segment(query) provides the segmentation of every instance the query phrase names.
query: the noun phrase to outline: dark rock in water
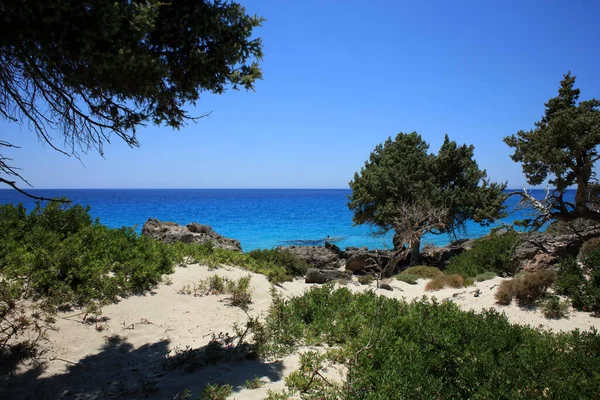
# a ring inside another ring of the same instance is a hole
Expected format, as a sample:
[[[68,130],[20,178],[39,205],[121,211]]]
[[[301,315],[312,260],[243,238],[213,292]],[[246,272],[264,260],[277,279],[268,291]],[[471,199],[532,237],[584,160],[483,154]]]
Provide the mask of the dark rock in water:
[[[305,279],[305,283],[316,283],[321,284],[337,280],[347,280],[351,279],[351,273],[346,271],[332,270],[312,268],[307,271]]]
[[[142,234],[155,240],[167,243],[179,242],[188,243],[200,243],[212,242],[214,247],[234,251],[243,252],[239,241],[221,236],[217,233],[209,226],[196,223],[192,223],[186,226],[183,226],[173,222],[163,222],[157,219],[149,218],[142,228]]]
[[[338,269],[342,264],[339,257],[332,249],[321,246],[292,246],[288,247],[277,247],[289,251],[297,257],[305,261],[312,266],[319,269]]]

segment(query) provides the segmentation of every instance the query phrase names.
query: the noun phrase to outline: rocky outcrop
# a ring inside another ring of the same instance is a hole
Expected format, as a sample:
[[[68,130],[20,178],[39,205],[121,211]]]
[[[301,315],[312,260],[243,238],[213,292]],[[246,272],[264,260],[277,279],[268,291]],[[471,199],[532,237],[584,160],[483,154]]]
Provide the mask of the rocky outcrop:
[[[151,218],[142,226],[142,234],[155,240],[167,243],[181,242],[186,243],[201,243],[212,242],[214,247],[234,251],[243,252],[239,241],[222,236],[215,232],[210,226],[200,224],[193,222],[185,226],[172,222],[163,222],[157,219]]]
[[[342,259],[330,248],[323,246],[291,246],[287,247],[279,247],[280,249],[284,249],[290,252],[299,258],[305,261],[314,268],[332,270],[340,268],[343,264]],[[340,249],[336,246],[335,246],[338,250]]]
[[[382,271],[384,272],[384,276],[390,276],[394,273],[394,268],[389,268],[391,258],[390,253],[382,250],[365,251],[365,250],[354,251],[348,252],[348,258],[345,264],[345,269],[354,273],[378,273]]]
[[[305,279],[305,283],[314,283],[321,284],[326,283],[331,281],[342,280],[351,280],[352,273],[348,271],[342,271],[338,270],[326,269],[310,268],[307,272]]]
[[[455,256],[458,255],[471,248],[474,240],[459,240],[442,247],[430,246],[425,246],[420,253],[420,264],[436,267],[443,270],[447,267],[450,259]]]

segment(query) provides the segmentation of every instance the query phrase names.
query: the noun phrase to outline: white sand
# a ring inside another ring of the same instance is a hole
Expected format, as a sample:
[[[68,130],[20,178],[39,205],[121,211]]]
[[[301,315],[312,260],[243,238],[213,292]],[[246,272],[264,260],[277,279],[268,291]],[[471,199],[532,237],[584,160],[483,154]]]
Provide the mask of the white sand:
[[[107,320],[98,324],[103,330],[96,330],[96,324],[84,324],[77,312],[61,314],[56,324],[58,331],[50,333],[44,357],[51,360],[44,370],[21,368],[11,387],[0,394],[0,398],[79,399],[110,398],[127,398],[172,399],[176,393],[189,388],[197,397],[206,383],[230,383],[234,388],[233,399],[264,399],[268,389],[279,391],[285,388],[284,377],[298,367],[298,354],[270,362],[258,361],[240,361],[200,368],[189,374],[180,369],[165,371],[162,367],[162,359],[177,349],[200,348],[208,343],[213,333],[232,332],[233,323],[243,324],[247,319],[246,313],[240,309],[227,305],[226,296],[195,297],[176,293],[183,286],[215,274],[230,278],[237,278],[247,275],[252,275],[253,302],[248,312],[251,316],[264,315],[270,304],[270,285],[265,277],[232,267],[209,271],[206,266],[193,265],[177,268],[170,285],[162,284],[153,292],[144,296],[134,296],[104,308],[102,316]],[[378,289],[378,293],[386,297],[403,298],[409,301],[420,298],[425,294],[440,300],[451,300],[465,310],[494,307],[506,313],[512,322],[557,330],[600,328],[600,319],[572,310],[568,319],[548,320],[537,310],[524,310],[515,305],[500,307],[494,303],[494,291],[503,279],[495,278],[472,287],[460,289],[446,289],[436,292],[424,292],[425,280],[419,280],[417,286],[394,280],[389,281],[394,291]],[[299,295],[310,287],[301,279],[281,285],[277,290],[285,296]],[[258,377],[266,385],[254,390],[244,388],[245,381]],[[374,289],[375,285],[363,285],[353,282],[347,286],[352,291]],[[480,295],[476,298],[473,293],[480,288]],[[145,384],[146,394],[139,390]],[[0,387],[6,383],[0,381]]]

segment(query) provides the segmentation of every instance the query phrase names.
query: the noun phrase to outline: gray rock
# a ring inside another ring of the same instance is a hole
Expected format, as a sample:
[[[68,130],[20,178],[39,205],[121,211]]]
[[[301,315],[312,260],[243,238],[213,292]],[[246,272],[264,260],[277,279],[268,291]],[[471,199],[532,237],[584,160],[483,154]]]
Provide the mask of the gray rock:
[[[186,226],[183,226],[173,222],[163,222],[157,219],[149,218],[142,228],[142,234],[155,240],[167,243],[181,242],[186,243],[201,243],[212,242],[214,247],[234,251],[243,252],[239,241],[224,237],[215,232],[210,226],[199,224],[194,222]]]
[[[347,280],[351,279],[351,273],[346,271],[333,270],[329,269],[322,269],[312,268],[307,271],[305,279],[305,283],[314,283],[321,284],[337,280]]]
[[[329,248],[322,246],[292,246],[288,247],[278,247],[281,249],[287,250],[299,258],[307,262],[307,263],[315,268],[322,269],[337,269],[343,264],[336,252]]]
[[[433,266],[443,270],[446,268],[451,258],[464,252],[472,247],[473,240],[458,240],[460,241],[455,241],[443,247],[430,246],[426,246],[421,250],[420,257],[420,263],[424,265]]]

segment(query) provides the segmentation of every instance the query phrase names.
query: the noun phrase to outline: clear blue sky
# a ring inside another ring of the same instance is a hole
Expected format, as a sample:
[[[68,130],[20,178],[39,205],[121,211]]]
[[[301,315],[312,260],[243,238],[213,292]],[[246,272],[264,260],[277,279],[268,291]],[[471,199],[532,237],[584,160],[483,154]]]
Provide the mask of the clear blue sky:
[[[533,126],[543,113],[543,103],[555,94],[563,74],[570,70],[577,76],[577,86],[582,89],[582,99],[600,96],[600,22],[600,2],[593,0],[547,1],[325,1],[237,0],[249,10],[268,19],[256,32],[264,41],[263,80],[257,83],[255,92],[227,91],[223,96],[204,94],[193,113],[213,112],[209,117],[178,131],[151,126],[138,132],[142,148],[130,149],[116,137],[103,158],[93,153],[82,158],[85,166],[38,143],[32,131],[1,121],[2,138],[22,146],[21,150],[5,151],[36,188],[344,188],[377,143],[400,132],[418,131],[436,151],[446,133],[457,142],[474,144],[476,159],[494,181],[507,181],[512,188],[525,184],[520,167],[509,159],[509,149],[502,141],[502,137]]]

